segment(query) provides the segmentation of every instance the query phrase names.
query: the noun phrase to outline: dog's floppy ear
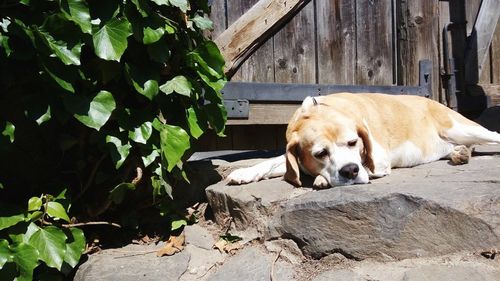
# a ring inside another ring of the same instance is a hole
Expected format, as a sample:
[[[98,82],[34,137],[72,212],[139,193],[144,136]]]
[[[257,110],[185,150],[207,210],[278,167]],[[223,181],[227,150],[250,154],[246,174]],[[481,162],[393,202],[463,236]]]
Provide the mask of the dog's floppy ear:
[[[373,174],[374,172],[375,166],[373,161],[372,154],[372,145],[371,141],[369,137],[369,133],[367,127],[364,125],[360,126],[358,126],[357,130],[358,136],[362,139],[363,143],[363,149],[361,153],[362,163],[363,161],[363,166],[364,166],[369,169]]]
[[[301,186],[302,184],[300,180],[300,171],[298,161],[299,145],[298,138],[294,132],[291,138],[287,145],[286,150],[286,171],[284,177],[284,179],[295,186]]]

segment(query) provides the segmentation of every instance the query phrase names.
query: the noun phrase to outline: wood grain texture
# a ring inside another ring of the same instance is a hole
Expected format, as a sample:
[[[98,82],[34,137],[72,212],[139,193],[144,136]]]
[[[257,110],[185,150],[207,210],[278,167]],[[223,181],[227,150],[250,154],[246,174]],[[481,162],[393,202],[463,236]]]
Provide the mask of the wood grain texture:
[[[356,84],[371,85],[389,85],[393,84],[392,59],[392,19],[391,2],[383,0],[356,0],[356,29],[357,45]]]
[[[497,23],[497,24],[494,36],[492,41],[491,52],[491,82],[495,84],[500,84],[500,18]]]
[[[418,85],[419,75],[419,60],[428,59],[433,62],[432,77],[432,98],[436,100],[440,100],[439,85],[439,48],[440,32],[439,23],[438,2],[434,1],[420,0],[414,0],[410,1],[397,1],[398,17],[397,21],[398,37],[398,53],[397,84],[404,85]]]
[[[355,84],[356,59],[356,8],[355,1],[347,0],[321,0],[316,2],[317,28],[317,45],[318,83],[347,84]]]
[[[316,83],[315,33],[314,22],[314,4],[312,0],[278,32],[274,36],[274,58],[275,82],[284,83]]]
[[[216,38],[227,28],[226,24],[226,20],[225,1],[227,0],[213,0],[211,5],[210,7],[211,11],[210,14],[210,18],[213,22],[213,28],[214,29],[209,32],[208,37],[213,40]]]
[[[272,37],[265,42],[241,64],[231,78],[232,81],[259,82],[274,82],[273,46]],[[255,4],[259,0],[233,0],[228,2],[227,6],[228,12],[228,24],[232,24],[237,20]]]
[[[228,120],[228,125],[239,125],[262,124],[288,124],[289,119],[291,118],[296,109],[301,106],[298,104],[257,104],[253,103],[255,104],[250,104],[249,115],[249,119],[234,119]]]
[[[263,42],[267,40],[277,28],[297,11],[311,0],[260,0],[251,7],[247,12],[232,23],[215,41],[219,47],[226,61],[226,72],[230,75],[234,72],[242,61]],[[234,1],[235,4],[248,5],[243,1]],[[228,14],[231,9],[229,6],[233,1],[228,1]]]
[[[465,77],[467,84],[474,84],[478,83],[485,65],[486,58],[489,51],[489,47],[492,41],[497,23],[500,15],[500,0],[482,0],[480,8],[469,39],[465,57],[465,65],[466,75]],[[485,67],[490,67],[487,63]]]

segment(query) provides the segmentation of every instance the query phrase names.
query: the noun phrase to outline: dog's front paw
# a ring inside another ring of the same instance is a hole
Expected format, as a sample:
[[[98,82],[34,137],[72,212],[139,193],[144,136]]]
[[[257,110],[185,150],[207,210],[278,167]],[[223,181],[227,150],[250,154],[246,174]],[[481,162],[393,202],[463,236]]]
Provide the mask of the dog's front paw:
[[[246,184],[247,183],[256,182],[262,179],[262,175],[254,168],[252,167],[248,167],[250,168],[242,168],[235,170],[228,175],[226,179],[227,184],[232,185]]]
[[[313,183],[313,187],[320,189],[328,188],[329,186],[329,184],[326,178],[320,175],[318,175],[315,179]]]

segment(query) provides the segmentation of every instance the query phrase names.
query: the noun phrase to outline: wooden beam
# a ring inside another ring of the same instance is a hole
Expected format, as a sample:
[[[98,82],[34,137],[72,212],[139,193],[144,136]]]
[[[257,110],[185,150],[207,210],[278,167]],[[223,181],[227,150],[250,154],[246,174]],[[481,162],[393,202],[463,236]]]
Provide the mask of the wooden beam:
[[[482,71],[485,60],[487,56],[489,47],[492,41],[498,19],[500,15],[500,0],[483,0],[480,7],[471,35],[468,42],[468,48],[466,51],[465,65],[466,79],[466,84],[477,84]]]
[[[226,61],[226,74],[230,77],[244,60],[259,46],[275,33],[282,23],[286,21],[311,0],[261,0],[230,26],[214,40],[220,50]]]
[[[250,104],[249,113],[249,119],[230,119],[227,121],[227,125],[272,125],[287,124],[295,111],[300,107],[300,104]]]

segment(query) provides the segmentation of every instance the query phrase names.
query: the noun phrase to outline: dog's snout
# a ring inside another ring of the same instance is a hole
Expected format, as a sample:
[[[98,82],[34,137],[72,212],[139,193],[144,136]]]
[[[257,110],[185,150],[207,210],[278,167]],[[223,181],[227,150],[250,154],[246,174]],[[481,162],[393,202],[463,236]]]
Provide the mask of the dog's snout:
[[[355,179],[357,176],[359,171],[359,167],[357,164],[353,163],[348,163],[340,169],[339,173],[342,177],[350,179]]]

